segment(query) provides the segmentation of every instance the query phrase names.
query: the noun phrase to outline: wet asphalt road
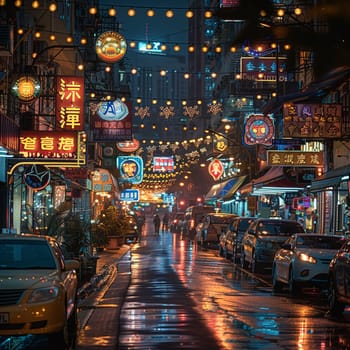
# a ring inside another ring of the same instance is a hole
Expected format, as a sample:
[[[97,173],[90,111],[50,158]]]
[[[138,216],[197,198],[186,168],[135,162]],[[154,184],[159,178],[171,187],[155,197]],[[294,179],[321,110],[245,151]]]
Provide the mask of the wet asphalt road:
[[[127,255],[121,260],[116,279],[107,290],[101,291],[91,317],[91,322],[86,325],[86,342],[81,334],[79,350],[119,349],[166,350],[179,349],[204,349],[208,350],[223,349],[245,350],[256,349],[296,349],[303,350],[350,349],[350,313],[346,312],[342,320],[331,320],[324,316],[326,311],[324,300],[319,296],[291,298],[285,293],[273,295],[268,275],[253,275],[244,271],[218,256],[217,251],[205,250],[178,234],[162,233],[158,236],[152,235],[152,227],[148,225],[140,244],[135,244]],[[33,343],[29,348],[24,345],[21,349],[46,349],[45,344]]]
[[[204,250],[179,235],[163,232],[159,237],[149,236],[132,250],[131,281],[121,312],[118,349],[272,349],[350,349],[350,314],[346,314],[342,320],[331,320],[325,317],[326,307],[321,297],[317,295],[292,299],[286,294],[273,295],[271,286],[268,282],[270,276],[254,276],[235,267],[212,251]]]

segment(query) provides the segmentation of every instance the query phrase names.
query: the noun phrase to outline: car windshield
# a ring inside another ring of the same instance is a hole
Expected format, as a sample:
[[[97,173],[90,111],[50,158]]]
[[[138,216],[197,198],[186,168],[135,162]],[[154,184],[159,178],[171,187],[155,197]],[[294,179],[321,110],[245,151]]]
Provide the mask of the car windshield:
[[[345,241],[343,237],[335,236],[315,236],[309,235],[311,236],[301,236],[297,237],[297,239],[296,243],[298,247],[305,248],[325,249],[329,249],[336,250],[340,249]]]
[[[23,240],[16,239],[10,240],[2,241],[0,247],[0,269],[56,269],[56,264],[53,255],[47,242],[43,241]]]
[[[269,221],[267,222],[260,222],[258,225],[258,234],[263,235],[281,236],[286,235],[291,235],[295,233],[303,233],[304,231],[303,227],[297,223],[291,222],[285,222]]]

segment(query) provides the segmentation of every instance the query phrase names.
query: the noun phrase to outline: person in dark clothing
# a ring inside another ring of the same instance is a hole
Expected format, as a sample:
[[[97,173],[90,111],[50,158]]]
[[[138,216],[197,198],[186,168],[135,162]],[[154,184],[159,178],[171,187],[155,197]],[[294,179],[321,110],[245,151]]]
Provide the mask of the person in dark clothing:
[[[162,231],[164,232],[168,231],[169,216],[168,213],[165,213],[162,220]]]
[[[155,214],[153,220],[154,227],[155,231],[155,235],[159,235],[160,226],[160,222],[161,222],[160,218],[158,214]]]

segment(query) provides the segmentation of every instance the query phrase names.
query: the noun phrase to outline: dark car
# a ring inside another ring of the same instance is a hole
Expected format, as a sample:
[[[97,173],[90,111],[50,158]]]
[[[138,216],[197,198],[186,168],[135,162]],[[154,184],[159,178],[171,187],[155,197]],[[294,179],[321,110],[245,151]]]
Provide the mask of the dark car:
[[[176,213],[173,219],[170,224],[170,231],[174,233],[179,233],[182,231],[182,227],[184,218],[184,213],[180,212],[182,213]]]
[[[242,239],[241,254],[241,265],[244,269],[249,266],[253,272],[262,267],[267,267],[271,269],[274,258],[276,252],[290,235],[297,233],[306,233],[302,225],[296,221],[276,218],[258,218],[250,224]]]
[[[344,244],[338,251],[334,257],[331,261],[329,265],[328,278],[328,286],[329,290],[328,297],[328,305],[330,314],[334,316],[338,316],[342,314],[345,308],[345,306],[350,304],[350,238],[347,238]]]
[[[250,224],[255,218],[251,217],[234,217],[231,221],[226,232],[223,233],[220,237],[219,247],[219,251],[220,255],[228,259],[232,259],[234,263],[240,258],[241,248],[241,244],[243,236],[245,232]]]
[[[209,213],[202,217],[200,222],[196,228],[196,240],[207,246],[211,245],[215,245],[217,249],[220,236],[222,233],[227,231],[227,228],[233,217],[237,217],[237,214],[225,213],[218,213],[212,212],[214,213]]]

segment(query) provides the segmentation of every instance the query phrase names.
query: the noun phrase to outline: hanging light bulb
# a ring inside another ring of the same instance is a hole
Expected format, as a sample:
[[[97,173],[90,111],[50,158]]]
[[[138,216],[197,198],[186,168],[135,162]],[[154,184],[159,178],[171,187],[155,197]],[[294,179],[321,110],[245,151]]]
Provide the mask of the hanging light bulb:
[[[32,8],[36,9],[39,8],[40,4],[39,5],[39,1],[35,0],[32,2]]]
[[[195,51],[195,47],[192,43],[188,48],[188,52],[193,53]]]
[[[117,13],[116,9],[114,7],[110,7],[112,8],[109,8],[108,13],[109,16],[111,17],[115,17]]]
[[[147,12],[147,16],[149,17],[153,17],[155,14],[154,10],[151,8],[152,9],[148,9]]]
[[[191,10],[187,10],[186,13],[186,17],[190,19],[191,18],[193,18],[194,14],[195,13]]]
[[[130,8],[128,11],[128,16],[132,17],[136,15],[136,10],[134,8]]]
[[[212,12],[209,10],[208,10],[204,12],[204,17],[208,19],[212,17]]]
[[[87,39],[85,38],[81,38],[80,43],[83,45],[87,44]]]
[[[92,15],[96,15],[97,11],[97,8],[96,7],[93,7],[89,8],[89,14]]]
[[[136,46],[136,42],[135,41],[131,41],[129,44],[129,45],[131,48],[135,48]]]
[[[174,12],[170,9],[168,9],[165,14],[167,18],[172,18],[174,16]]]
[[[166,51],[167,50],[167,46],[164,44],[163,43],[160,47],[160,48],[162,51]]]
[[[175,52],[179,52],[181,49],[181,47],[177,44],[175,44],[173,48]]]
[[[57,4],[54,2],[52,2],[49,6],[49,11],[51,12],[55,12],[57,9]]]
[[[209,50],[208,46],[206,45],[205,44],[202,48],[202,52],[205,53],[207,53]]]

